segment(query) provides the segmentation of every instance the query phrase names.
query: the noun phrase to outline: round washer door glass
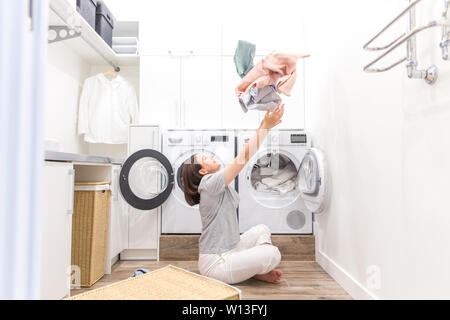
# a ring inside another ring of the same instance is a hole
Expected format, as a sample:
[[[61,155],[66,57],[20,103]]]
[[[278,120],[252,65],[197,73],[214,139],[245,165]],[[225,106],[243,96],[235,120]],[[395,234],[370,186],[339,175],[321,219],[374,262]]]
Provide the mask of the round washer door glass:
[[[325,159],[323,152],[316,148],[312,148],[305,156],[300,166],[297,180],[297,184],[306,206],[311,212],[320,213],[324,211],[328,203],[327,176],[327,171]]]
[[[146,157],[138,160],[131,167],[129,174],[129,185],[133,193],[140,198],[146,200],[155,198],[163,191],[167,188],[169,177],[166,169],[162,166],[160,162],[150,157]]]
[[[173,187],[174,179],[172,166],[166,157],[158,151],[150,149],[145,149],[137,152],[129,157],[122,166],[120,177],[120,189],[125,200],[132,206],[141,210],[150,210],[158,207],[167,200]]]

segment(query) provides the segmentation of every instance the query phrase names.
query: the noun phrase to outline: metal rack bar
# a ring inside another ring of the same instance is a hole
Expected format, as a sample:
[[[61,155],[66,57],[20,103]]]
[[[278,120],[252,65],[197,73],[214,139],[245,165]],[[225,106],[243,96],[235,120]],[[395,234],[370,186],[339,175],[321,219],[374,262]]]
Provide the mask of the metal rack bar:
[[[50,1],[50,8],[66,25],[65,27],[59,26],[50,26],[49,29],[57,32],[57,38],[53,40],[50,40],[47,42],[52,43],[62,41],[70,39],[77,37],[81,37],[105,62],[114,68],[115,72],[120,72],[120,67],[110,60],[104,56],[104,54],[87,38],[83,34],[81,26],[70,26],[66,19],[63,17],[61,15],[55,7],[54,7]],[[69,36],[63,37],[65,36],[60,36],[59,31],[61,30],[66,30],[69,32]],[[76,33],[71,35],[70,34],[70,30]]]
[[[409,12],[411,8],[415,7],[418,3],[422,1],[423,0],[415,0],[398,15],[379,32],[363,46],[363,49],[370,51],[375,51],[384,50],[392,46],[404,36],[407,34],[405,33],[404,33],[389,44],[379,47],[369,47],[370,44],[374,41],[382,34],[407,13]]]
[[[442,41],[440,45],[442,49],[442,56],[444,60],[448,60],[448,47],[450,44],[450,22],[447,17],[448,11],[450,7],[450,0],[444,0],[445,8],[442,14],[442,19],[431,22],[424,26],[416,27],[416,13],[415,6],[423,0],[410,0],[409,6],[404,10],[385,27],[379,33],[363,46],[363,48],[370,51],[383,50],[388,49],[386,51],[362,69],[366,72],[372,73],[385,72],[395,67],[401,63],[407,61],[406,65],[409,78],[424,79],[428,84],[432,84],[436,81],[438,74],[438,69],[434,64],[425,70],[421,70],[417,69],[418,64],[416,50],[416,35],[425,30],[437,27],[442,27]],[[369,47],[369,45],[406,13],[409,13],[409,23],[408,32],[397,38],[388,45],[381,47]],[[372,66],[391,53],[407,41],[407,53],[405,57],[386,67],[382,68],[372,68]]]
[[[410,39],[417,34],[427,29],[438,27],[450,27],[449,23],[441,21],[433,21],[427,25],[415,29],[404,36],[403,39],[396,44],[377,58],[373,61],[364,67],[364,71],[372,73],[377,72],[381,72],[386,71],[391,69],[400,63],[404,61],[408,60],[408,57],[404,57],[399,61],[392,65],[386,68],[376,69],[371,69],[370,67],[393,51],[401,45]]]

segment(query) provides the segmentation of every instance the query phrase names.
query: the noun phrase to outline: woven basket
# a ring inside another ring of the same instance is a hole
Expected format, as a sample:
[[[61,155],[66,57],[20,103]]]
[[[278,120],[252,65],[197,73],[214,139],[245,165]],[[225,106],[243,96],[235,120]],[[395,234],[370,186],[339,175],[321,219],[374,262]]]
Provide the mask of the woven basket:
[[[137,277],[131,278],[97,289],[90,291],[66,299],[69,300],[239,300],[241,297],[241,291],[236,288],[222,282],[202,276],[174,266],[170,265]]]
[[[106,259],[106,251],[108,230],[110,203],[110,192],[107,188],[101,186],[108,185],[108,182],[86,183],[77,182],[75,190],[74,207],[74,214],[72,220],[72,241],[71,264],[80,268],[80,286],[85,287],[90,287],[104,275]]]

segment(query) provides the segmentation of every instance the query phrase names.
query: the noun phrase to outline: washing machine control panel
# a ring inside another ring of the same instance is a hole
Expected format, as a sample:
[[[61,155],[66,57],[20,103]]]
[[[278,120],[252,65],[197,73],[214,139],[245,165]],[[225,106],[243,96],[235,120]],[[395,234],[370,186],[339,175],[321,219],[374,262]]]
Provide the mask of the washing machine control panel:
[[[290,135],[291,143],[294,144],[303,144],[303,145],[307,144],[308,140],[307,138],[307,134],[305,133],[301,134],[292,134]]]
[[[167,134],[166,138],[169,146],[201,146],[203,143],[203,137],[201,133],[194,133],[196,132],[190,133],[183,133],[175,132],[177,133],[173,133]]]
[[[311,147],[311,143],[309,134],[307,132],[299,130],[274,130],[269,132],[266,139],[263,144],[269,146],[273,147],[280,146],[302,146]],[[254,134],[254,132],[246,132],[241,134],[240,135],[240,147],[243,147],[250,139]]]

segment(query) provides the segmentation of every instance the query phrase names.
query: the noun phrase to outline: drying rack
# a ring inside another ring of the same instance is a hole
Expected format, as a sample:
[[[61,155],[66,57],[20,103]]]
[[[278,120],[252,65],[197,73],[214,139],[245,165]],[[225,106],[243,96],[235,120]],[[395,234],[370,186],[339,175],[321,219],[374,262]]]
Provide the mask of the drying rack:
[[[424,0],[409,0],[409,5],[379,32],[363,46],[363,49],[370,51],[376,51],[387,50],[363,68],[364,72],[375,73],[384,72],[392,69],[401,63],[406,61],[407,73],[409,78],[423,79],[429,84],[434,84],[438,76],[438,69],[434,64],[424,70],[418,70],[417,52],[416,35],[425,30],[438,27],[442,28],[442,36],[440,44],[442,51],[442,57],[445,61],[449,59],[448,53],[450,44],[450,21],[448,16],[448,12],[450,7],[450,0],[443,0],[444,6],[441,19],[432,21],[423,26],[416,27],[416,6]],[[407,31],[387,44],[382,46],[370,46],[375,40],[406,14],[409,14],[408,27]],[[386,67],[378,68],[374,68],[373,66],[403,44],[406,43],[407,51],[406,56]]]
[[[134,66],[139,66],[139,55],[116,54],[112,49],[97,33],[76,10],[67,0],[49,0],[49,6],[50,10],[49,15],[49,44],[74,39],[74,40],[66,42],[75,52],[88,61],[93,64],[109,64],[116,72],[120,72],[121,69],[119,65]]]

